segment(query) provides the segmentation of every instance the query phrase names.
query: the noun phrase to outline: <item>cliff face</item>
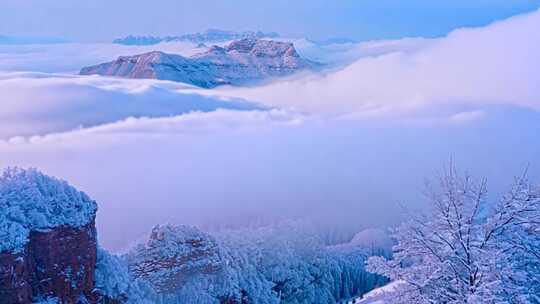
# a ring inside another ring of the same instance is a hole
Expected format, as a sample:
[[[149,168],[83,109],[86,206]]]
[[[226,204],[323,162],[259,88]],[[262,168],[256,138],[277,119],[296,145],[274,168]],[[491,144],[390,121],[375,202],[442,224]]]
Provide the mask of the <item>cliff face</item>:
[[[35,299],[57,298],[61,303],[84,303],[84,300],[91,303],[97,301],[97,295],[93,294],[94,284],[94,272],[96,264],[97,245],[95,225],[93,219],[90,224],[79,228],[65,227],[59,227],[46,232],[31,231],[29,240],[23,252],[17,253],[0,253],[0,304],[31,303]]]
[[[298,71],[314,67],[316,64],[300,57],[291,43],[250,38],[236,40],[224,47],[213,46],[204,52],[188,57],[156,51],[132,56],[122,56],[113,61],[81,69],[80,75],[96,75],[115,76],[129,78],[145,78],[167,80],[186,83],[205,88],[211,88],[221,85],[241,85],[271,77],[278,77],[290,75]]]
[[[31,303],[32,295],[31,286],[29,283],[29,272],[23,254],[0,253],[0,304],[25,303]]]
[[[83,193],[77,190],[65,182],[45,175],[35,170],[8,169],[0,177],[0,304],[27,304],[53,299],[60,303],[70,304],[104,302],[103,298],[95,292],[95,274],[97,254],[97,241],[95,223],[96,203]]]
[[[194,228],[186,226],[157,225],[153,229],[149,238],[146,242],[135,247],[127,256],[130,271],[134,277],[147,280],[158,293],[173,293],[180,289],[192,276],[216,274],[222,270],[222,261],[217,243],[212,237]]]
[[[92,292],[94,288],[94,272],[96,264],[97,245],[96,232],[94,221],[89,224],[80,228],[62,227],[56,228],[49,232],[36,232],[31,234],[28,250],[30,281],[32,287],[33,295],[50,295],[58,297],[64,303],[75,303],[84,297],[89,300],[93,298]]]

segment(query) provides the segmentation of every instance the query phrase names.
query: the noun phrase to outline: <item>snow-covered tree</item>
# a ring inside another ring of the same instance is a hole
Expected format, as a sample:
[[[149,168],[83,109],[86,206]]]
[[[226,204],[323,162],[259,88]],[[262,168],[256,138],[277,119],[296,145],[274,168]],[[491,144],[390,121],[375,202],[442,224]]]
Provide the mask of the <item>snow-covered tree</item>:
[[[516,179],[511,189],[496,207],[494,214],[488,221],[489,233],[493,234],[496,243],[499,260],[505,275],[502,276],[501,293],[505,298],[510,299],[514,302],[535,303],[540,303],[540,188],[532,187],[524,175]]]
[[[432,207],[428,215],[412,215],[410,219],[392,232],[397,244],[393,248],[393,260],[388,260],[381,257],[373,257],[368,260],[368,270],[385,276],[392,280],[405,282],[394,293],[393,303],[538,303],[538,283],[540,262],[538,253],[539,243],[539,226],[540,192],[529,185],[525,177],[517,178],[510,192],[493,208],[489,208],[485,179],[476,184],[468,175],[460,177],[454,167],[450,166],[437,180],[437,185],[429,187],[428,193]]]
[[[285,223],[278,225],[249,229],[215,232],[211,235],[194,227],[167,225],[155,226],[147,241],[136,246],[123,256],[126,260],[108,258],[105,254],[98,264],[103,271],[97,273],[100,289],[107,295],[117,296],[129,293],[132,277],[147,283],[155,289],[155,302],[163,304],[248,304],[257,303],[272,304],[333,303],[362,294],[386,282],[382,277],[365,271],[365,262],[371,254],[383,254],[385,246],[374,252],[372,247],[364,242],[365,236],[347,244],[328,247],[313,233],[310,227],[300,223]],[[123,269],[129,267],[129,275],[125,269],[109,277],[110,269]]]

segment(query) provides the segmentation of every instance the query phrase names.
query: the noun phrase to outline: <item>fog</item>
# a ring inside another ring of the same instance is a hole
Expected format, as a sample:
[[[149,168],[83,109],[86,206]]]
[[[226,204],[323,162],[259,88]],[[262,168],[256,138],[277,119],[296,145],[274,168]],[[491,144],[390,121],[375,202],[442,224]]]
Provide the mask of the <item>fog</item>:
[[[210,113],[197,113],[162,119],[131,119],[111,125],[26,140],[17,139],[1,143],[0,164],[38,167],[48,173],[66,179],[86,192],[99,202],[98,225],[101,244],[109,249],[120,249],[145,232],[154,224],[166,222],[195,224],[211,228],[264,224],[291,218],[309,218],[339,224],[348,223],[357,229],[394,223],[399,219],[399,202],[414,209],[421,207],[424,178],[432,176],[451,156],[461,168],[469,168],[477,177],[488,176],[492,192],[497,193],[510,184],[512,176],[519,174],[529,161],[534,161],[540,153],[538,112],[507,109],[493,109],[482,119],[465,122],[444,121],[413,124],[388,121],[374,123],[328,121],[304,117],[280,111],[262,112],[219,111]],[[530,171],[536,175],[538,167],[533,164]]]
[[[125,80],[101,77],[83,77],[65,73],[74,67],[46,65],[23,56],[13,59],[14,51],[0,54],[0,63],[10,60],[11,72],[0,73],[2,104],[0,115],[0,166],[36,167],[51,175],[67,180],[97,200],[99,207],[97,222],[101,246],[118,251],[146,232],[152,225],[164,222],[194,224],[211,229],[265,224],[288,219],[309,218],[324,224],[347,225],[355,229],[392,225],[401,219],[399,203],[413,209],[422,208],[424,181],[451,159],[460,167],[478,177],[487,176],[492,194],[503,191],[529,163],[532,178],[538,177],[540,114],[537,110],[540,92],[538,27],[540,12],[496,23],[485,28],[459,30],[442,39],[387,42],[377,50],[377,43],[348,46],[341,54],[354,62],[342,68],[326,71],[324,75],[302,75],[254,88],[203,90],[176,83],[147,80]],[[39,50],[42,57],[57,61],[61,45]],[[311,50],[314,57],[329,58],[339,53]],[[103,58],[118,55],[106,47]],[[27,50],[40,46],[19,46]]]
[[[345,114],[358,112],[374,114],[419,111],[426,107],[444,107],[455,104],[465,103],[471,106],[482,106],[486,104],[512,104],[539,109],[538,100],[540,96],[540,72],[537,68],[540,64],[540,30],[540,10],[532,13],[497,22],[484,28],[463,29],[455,30],[446,37],[432,40],[401,41],[395,48],[389,48],[390,42],[385,44],[388,52],[377,53],[360,59],[338,71],[324,74],[317,74],[307,77],[295,78],[261,87],[249,88],[228,88],[210,92],[211,94],[230,95],[264,102],[271,105],[291,107],[310,112]],[[355,50],[360,53],[368,52],[367,48]]]
[[[110,123],[130,117],[155,117],[172,116],[195,111],[212,111],[220,108],[242,110],[264,109],[263,106],[232,98],[210,97],[189,93],[182,89],[190,86],[171,82],[148,80],[133,80],[37,73],[0,73],[0,90],[2,94],[2,102],[0,138],[7,138],[18,136],[42,135]]]

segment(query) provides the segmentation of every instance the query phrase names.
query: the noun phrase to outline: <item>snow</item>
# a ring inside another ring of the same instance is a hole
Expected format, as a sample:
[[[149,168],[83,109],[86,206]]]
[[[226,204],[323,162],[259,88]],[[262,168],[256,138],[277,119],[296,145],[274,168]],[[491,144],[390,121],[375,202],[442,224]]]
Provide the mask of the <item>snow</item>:
[[[212,88],[223,84],[239,85],[271,77],[287,76],[304,69],[315,68],[317,64],[300,57],[291,43],[257,39],[247,38],[234,41],[223,47],[214,45],[206,51],[195,54],[189,57],[157,51],[131,56],[121,56],[117,60],[81,69],[80,75],[99,75],[116,76],[130,78],[151,78],[181,82],[207,88]]]
[[[221,254],[217,243],[213,237],[193,227],[187,226],[158,225],[153,228],[148,240],[132,249],[127,255],[130,271],[136,275],[149,281],[158,292],[171,292],[178,289],[186,281],[187,277],[197,273],[218,273],[222,268]]]
[[[51,297],[44,299],[41,300],[41,299],[38,300],[33,302],[33,304],[58,304],[60,303],[57,297],[49,298]]]
[[[148,240],[143,244],[138,245],[134,250],[138,252],[143,251],[152,251],[155,255],[163,257],[175,257],[180,255],[183,256],[191,253],[193,244],[197,243],[197,250],[204,251],[210,250],[216,246],[216,242],[213,238],[194,227],[182,225],[177,226],[166,224],[164,225],[156,225],[152,230]]]
[[[129,274],[128,269],[127,262],[120,257],[113,255],[98,247],[97,261],[95,275],[95,287],[101,294],[113,299],[127,298],[126,304],[147,304],[156,303],[156,295],[152,288],[145,282],[135,279]]]
[[[383,249],[390,251],[392,245],[392,241],[389,234],[385,230],[374,228],[367,228],[356,233],[350,241],[346,243],[336,244],[338,245],[329,246],[330,249],[341,250],[349,250],[352,248],[363,248],[368,249],[372,248]]]
[[[400,281],[394,281],[382,287],[373,290],[366,294],[362,297],[356,299],[355,304],[383,304],[385,303],[390,304],[391,296],[398,288],[404,282]]]
[[[254,229],[247,229],[215,232],[211,235],[194,227],[169,225],[157,226],[153,229],[147,240],[132,249],[125,255],[131,275],[142,280],[146,280],[155,288],[161,303],[219,303],[224,299],[234,300],[238,303],[245,299],[251,303],[331,303],[363,293],[386,281],[381,277],[368,273],[363,269],[370,249],[357,247],[336,251],[328,249],[314,234],[312,230],[291,223]],[[108,290],[117,290],[114,283]],[[123,269],[125,266],[105,267]],[[100,264],[114,264],[109,262]]]
[[[0,252],[18,252],[22,250],[27,242],[30,231],[36,230],[46,231],[59,226],[82,227],[93,221],[97,210],[97,204],[85,194],[71,186],[66,182],[46,175],[34,169],[7,168],[0,178],[0,240]]]
[[[453,166],[449,166],[427,189],[432,206],[427,213],[408,214],[411,219],[394,230],[392,237],[396,240],[391,261],[382,257],[369,257],[367,270],[385,276],[392,280],[405,282],[396,288],[393,303],[532,303],[537,303],[533,296],[539,293],[539,279],[540,259],[537,253],[540,248],[539,238],[535,230],[539,226],[540,212],[540,189],[531,185],[525,176],[517,178],[508,193],[496,204],[489,201],[485,179],[477,183],[468,175],[461,176]]]

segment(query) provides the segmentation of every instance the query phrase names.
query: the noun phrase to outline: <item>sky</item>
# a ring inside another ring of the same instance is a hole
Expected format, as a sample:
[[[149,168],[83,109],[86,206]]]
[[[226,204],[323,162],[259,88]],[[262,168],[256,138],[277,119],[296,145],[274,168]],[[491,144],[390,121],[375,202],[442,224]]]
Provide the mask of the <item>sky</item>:
[[[463,27],[480,26],[514,15],[534,10],[540,6],[540,0],[465,0],[443,1],[421,0],[347,0],[341,1],[319,0],[281,0],[263,1],[241,0],[220,1],[202,0],[95,0],[91,1],[75,0],[1,0],[0,5],[0,35],[64,38],[73,41],[107,41],[130,34],[174,35],[214,28],[237,30],[254,30],[275,31],[289,37],[306,37],[311,39],[348,38],[357,40],[392,39],[410,36],[432,37],[444,35],[454,29]]]

